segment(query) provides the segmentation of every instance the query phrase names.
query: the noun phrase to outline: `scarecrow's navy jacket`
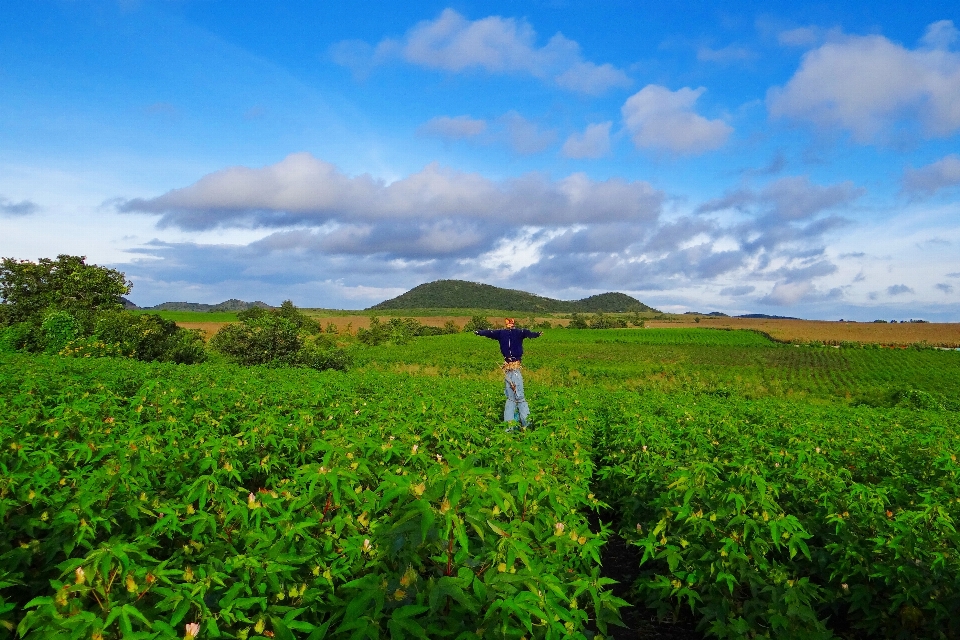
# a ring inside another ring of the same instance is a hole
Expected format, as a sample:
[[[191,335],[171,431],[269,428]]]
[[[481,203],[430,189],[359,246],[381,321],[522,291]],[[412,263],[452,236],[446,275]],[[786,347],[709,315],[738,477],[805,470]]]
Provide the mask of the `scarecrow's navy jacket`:
[[[498,340],[501,352],[506,362],[520,361],[522,359],[523,351],[522,343],[525,338],[538,338],[543,332],[534,332],[527,329],[515,329],[481,330],[475,331],[476,335]]]

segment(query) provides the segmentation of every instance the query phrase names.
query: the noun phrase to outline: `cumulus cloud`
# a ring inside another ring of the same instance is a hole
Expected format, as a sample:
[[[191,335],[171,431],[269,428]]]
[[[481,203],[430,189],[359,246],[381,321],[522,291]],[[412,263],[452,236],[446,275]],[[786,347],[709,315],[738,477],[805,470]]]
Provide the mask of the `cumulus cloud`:
[[[432,118],[418,128],[417,133],[424,136],[432,136],[450,139],[463,139],[478,136],[486,130],[487,124],[485,120],[472,118],[466,115],[456,116],[457,117],[441,116]]]
[[[330,279],[356,286],[375,281],[380,287],[455,276],[475,281],[504,282],[537,290],[664,290],[722,281],[723,296],[753,297],[761,287],[760,301],[778,305],[824,300],[838,292],[818,290],[817,283],[838,271],[823,249],[824,235],[847,222],[834,211],[853,202],[862,192],[850,183],[818,185],[803,177],[779,178],[757,189],[742,189],[703,205],[699,214],[663,216],[665,195],[645,182],[616,179],[598,182],[579,172],[556,180],[536,173],[498,181],[432,164],[389,184],[369,175],[350,176],[309,154],[301,152],[265,168],[231,167],[202,177],[194,183],[154,197],[121,202],[123,212],[157,215],[159,225],[187,231],[226,228],[263,229],[263,237],[244,246],[219,248],[213,253],[231,264],[244,265],[233,270],[213,266],[201,247],[183,244],[146,247],[145,252],[162,262],[166,279],[175,279],[183,261],[196,260],[195,268],[212,269],[210,277],[244,278],[263,283],[285,280],[294,283]]]
[[[610,152],[610,130],[613,122],[608,122],[589,124],[583,134],[573,134],[567,139],[562,148],[562,154],[569,158],[599,158]]]
[[[915,291],[910,287],[906,285],[902,284],[898,284],[887,287],[886,291],[888,295],[893,296],[897,296],[905,294],[911,294]]]
[[[927,28],[920,42],[925,46],[932,49],[945,49],[950,47],[960,39],[960,33],[951,20],[943,20],[930,24]]]
[[[751,278],[776,281],[773,289],[760,302],[773,305],[791,305],[820,298],[839,296],[839,290],[823,293],[816,288],[814,281],[837,272],[837,267],[824,256],[823,240],[827,233],[849,224],[848,220],[836,214],[836,210],[850,205],[865,192],[849,181],[825,186],[812,183],[807,177],[792,176],[778,179],[757,190],[741,188],[704,203],[697,208],[696,213],[705,214],[732,210],[749,217],[727,230],[728,234],[736,239],[743,254],[753,259]]]
[[[28,200],[23,200],[19,202],[13,202],[4,197],[0,196],[0,215],[13,217],[18,216],[26,216],[35,213],[39,210],[39,206],[33,202]]]
[[[902,188],[905,193],[916,195],[930,196],[942,189],[960,185],[960,155],[951,154],[935,162],[917,169],[909,168],[905,171],[902,181]]]
[[[336,44],[331,50],[332,59],[362,75],[374,66],[392,58],[399,58],[411,64],[454,73],[480,69],[489,73],[526,74],[569,90],[589,94],[600,94],[611,88],[628,86],[631,82],[625,72],[608,63],[598,65],[584,59],[578,43],[557,32],[544,46],[537,46],[537,34],[529,23],[523,20],[493,16],[471,21],[456,11],[448,8],[442,11],[436,19],[419,22],[400,39],[384,39],[374,47],[360,41],[346,41]]]
[[[767,100],[770,116],[807,122],[821,128],[849,131],[854,140],[863,143],[886,139],[896,127],[919,128],[919,133],[929,138],[950,136],[960,128],[960,54],[948,50],[945,46],[955,39],[955,30],[949,21],[942,21],[929,26],[920,48],[909,49],[880,35],[839,37],[805,54],[799,68],[785,86],[772,88],[768,93]]]
[[[656,224],[664,195],[645,182],[619,180],[594,181],[580,173],[555,181],[535,173],[512,179],[495,182],[478,174],[461,173],[432,163],[419,172],[388,184],[369,175],[348,177],[331,164],[301,152],[264,168],[233,167],[207,175],[193,184],[153,198],[128,200],[119,205],[121,211],[160,215],[159,226],[193,230],[232,227],[297,228],[268,241],[338,253],[383,252],[419,258],[429,255],[459,254],[487,249],[497,238],[525,224],[550,227],[617,222]]]
[[[732,191],[719,198],[707,201],[696,209],[697,213],[707,213],[729,209],[745,210],[756,205],[763,206],[766,216],[779,222],[798,221],[811,218],[825,211],[849,204],[865,193],[863,189],[857,187],[850,181],[824,186],[814,184],[806,176],[792,176],[779,179],[769,184],[759,191],[748,189],[740,189]]]
[[[721,120],[710,120],[696,113],[693,108],[696,102],[706,89],[702,87],[695,89],[685,87],[673,92],[666,87],[650,84],[626,100],[621,110],[626,125],[637,148],[664,150],[673,153],[694,155],[722,147],[734,129]]]

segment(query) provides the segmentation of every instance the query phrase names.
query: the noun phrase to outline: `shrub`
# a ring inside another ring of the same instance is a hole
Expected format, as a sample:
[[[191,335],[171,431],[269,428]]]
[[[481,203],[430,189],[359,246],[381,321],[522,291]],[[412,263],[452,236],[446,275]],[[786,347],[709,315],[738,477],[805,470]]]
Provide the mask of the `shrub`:
[[[94,332],[94,338],[108,345],[115,345],[120,352],[142,361],[157,361],[187,364],[202,362],[206,356],[200,331],[182,329],[173,321],[164,319],[156,314],[133,314],[126,312],[108,312],[99,315]]]
[[[570,323],[568,324],[568,328],[575,329],[586,329],[590,327],[586,320],[581,314],[577,313],[573,313],[571,316]]]
[[[84,337],[72,341],[65,346],[59,353],[60,356],[72,357],[96,358],[101,357],[131,357],[131,354],[122,352],[121,345],[117,344],[106,343],[95,337]]]
[[[330,369],[342,371],[347,370],[352,363],[351,357],[344,349],[336,348],[320,348],[317,343],[305,345],[297,355],[297,365],[318,370],[326,370]]]
[[[21,322],[6,327],[0,330],[0,352],[32,351],[37,349],[31,347],[40,343],[40,335],[37,327],[29,323]]]
[[[282,364],[295,365],[298,360],[298,354],[303,347],[304,343],[296,326],[286,318],[272,314],[266,314],[258,318],[241,323],[228,325],[219,330],[210,341],[210,346],[216,351],[223,354],[235,362],[243,365]]]
[[[463,329],[464,332],[472,332],[478,330],[485,330],[493,328],[486,316],[475,315],[466,324]]]
[[[69,343],[78,337],[82,329],[78,320],[68,312],[62,311],[55,311],[47,314],[41,325],[43,348],[48,353],[59,353]]]
[[[298,329],[310,335],[314,335],[322,331],[321,325],[315,320],[299,311],[289,299],[282,303],[280,308],[272,310],[271,313],[278,316],[286,319]]]
[[[238,319],[244,322],[258,319],[268,314],[268,310],[264,309],[265,308],[255,306],[240,312],[237,315]]]
[[[384,342],[388,339],[387,332],[387,328],[383,325],[378,316],[371,317],[370,327],[368,329],[360,328],[357,331],[357,340],[363,344],[370,346],[375,346]]]

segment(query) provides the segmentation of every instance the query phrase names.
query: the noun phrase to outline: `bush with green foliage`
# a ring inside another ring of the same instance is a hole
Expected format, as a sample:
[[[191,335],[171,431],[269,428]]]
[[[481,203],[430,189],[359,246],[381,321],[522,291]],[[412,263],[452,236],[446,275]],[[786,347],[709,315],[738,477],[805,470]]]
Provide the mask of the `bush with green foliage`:
[[[627,327],[627,323],[623,318],[607,316],[601,312],[595,315],[589,326],[593,329],[602,329],[625,328]]]
[[[484,330],[491,329],[492,326],[486,316],[479,315],[475,315],[466,324],[463,329],[464,332],[472,332],[478,330]]]
[[[47,314],[41,325],[44,351],[48,353],[58,353],[79,336],[82,330],[80,323],[74,316],[65,311],[54,311]]]
[[[336,348],[331,339],[321,334],[312,339],[307,336],[312,329],[307,323],[302,328],[280,313],[265,312],[257,314],[248,314],[243,322],[224,326],[210,341],[211,348],[235,363],[247,366],[260,365],[306,367],[321,370],[328,369],[345,370],[350,364],[350,357],[344,350]]]
[[[174,321],[165,319],[155,314],[133,314],[126,312],[119,311],[102,313],[98,316],[92,340],[71,344],[64,355],[73,355],[84,354],[91,350],[91,344],[99,342],[111,346],[106,348],[104,355],[111,354],[114,349],[130,357],[143,361],[172,362],[182,364],[188,364],[205,361],[206,355],[202,335],[199,331],[180,328]]]
[[[573,313],[567,328],[576,329],[585,329],[589,328],[589,325],[585,318],[579,313]]]
[[[249,366],[262,364],[293,365],[297,363],[297,355],[305,343],[297,327],[286,318],[272,314],[264,314],[257,318],[223,327],[210,341],[210,346],[216,351],[225,355],[236,363]]]

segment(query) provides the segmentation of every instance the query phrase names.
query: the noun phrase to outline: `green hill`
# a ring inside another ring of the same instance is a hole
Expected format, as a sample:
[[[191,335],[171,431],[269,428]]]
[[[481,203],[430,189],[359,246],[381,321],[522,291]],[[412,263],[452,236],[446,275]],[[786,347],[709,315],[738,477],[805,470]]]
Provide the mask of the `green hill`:
[[[605,293],[574,301],[563,301],[536,295],[527,292],[497,287],[490,285],[459,280],[440,280],[420,285],[397,297],[372,306],[368,310],[425,309],[429,308],[496,309],[533,313],[542,312],[601,312],[657,311],[638,300],[623,293]]]
[[[212,304],[185,302],[167,302],[151,307],[145,307],[146,310],[159,311],[181,311],[204,312],[230,312],[243,311],[253,307],[259,307],[267,309],[273,308],[261,301],[247,302],[237,299],[231,299],[217,304]]]

